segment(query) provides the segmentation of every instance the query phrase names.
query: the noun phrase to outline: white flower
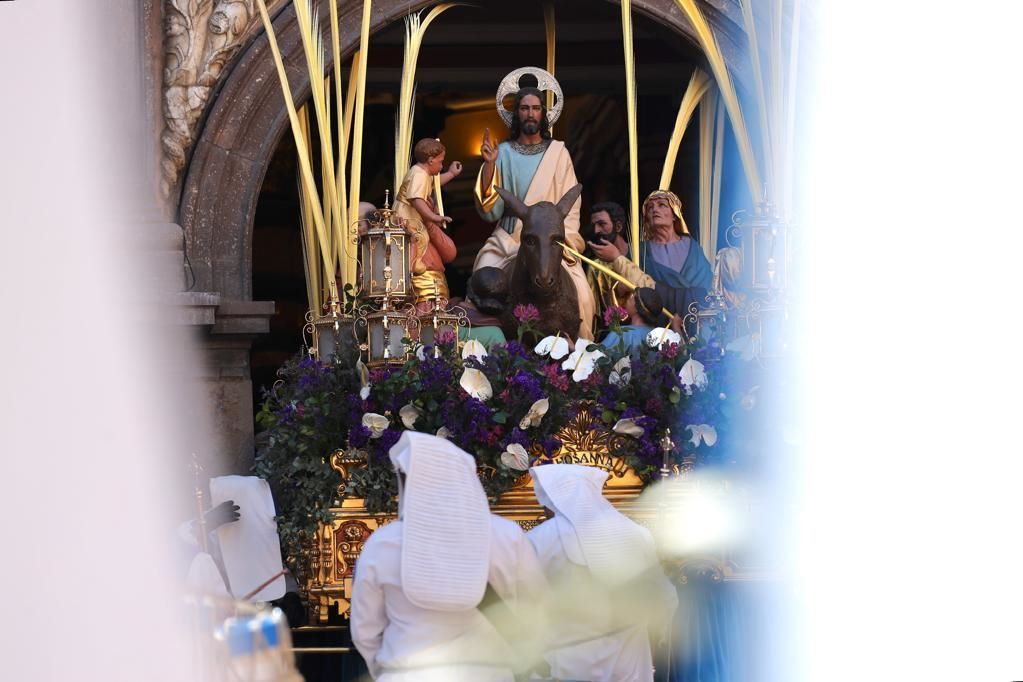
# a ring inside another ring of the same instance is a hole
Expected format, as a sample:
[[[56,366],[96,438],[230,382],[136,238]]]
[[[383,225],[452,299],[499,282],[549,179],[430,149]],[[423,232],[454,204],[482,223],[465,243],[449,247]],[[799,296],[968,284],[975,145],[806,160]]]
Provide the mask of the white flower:
[[[483,345],[476,339],[470,339],[463,344],[462,355],[463,360],[473,356],[480,363],[487,356],[487,352]]]
[[[740,399],[740,405],[745,411],[750,411],[755,407],[757,400],[756,392],[759,390],[759,384],[749,389]]]
[[[549,401],[546,397],[534,402],[529,409],[526,415],[520,421],[519,428],[525,430],[533,426],[538,426],[549,408]]]
[[[528,454],[523,446],[517,443],[510,443],[500,457],[501,461],[507,468],[523,471],[529,469],[529,459]]]
[[[472,397],[485,402],[493,396],[493,390],[491,384],[484,374],[479,370],[472,368],[465,368],[460,379],[460,386]]]
[[[541,340],[537,345],[534,350],[538,355],[549,355],[553,360],[557,360],[566,356],[569,352],[569,348],[567,340],[559,336],[548,336]]]
[[[441,426],[437,431],[435,436],[446,439],[451,439],[452,433],[448,430],[446,426]]]
[[[401,408],[399,411],[399,415],[406,429],[412,430],[417,419],[423,413],[414,405],[410,403]]]
[[[704,365],[691,357],[682,367],[679,372],[679,377],[687,395],[692,395],[693,386],[700,389],[707,387],[708,380],[704,369]]]
[[[630,436],[636,438],[643,436],[645,430],[634,422],[636,421],[632,418],[618,420],[612,430],[617,433]]]
[[[571,371],[573,380],[576,382],[582,381],[589,377],[595,367],[597,360],[605,356],[593,342],[585,339],[578,339],[576,346],[576,350],[571,353],[562,364],[562,368],[567,371]],[[587,350],[588,346],[593,346],[593,350]]]
[[[715,445],[717,438],[716,428],[713,425],[703,424],[697,425],[689,425],[685,428],[693,433],[690,441],[694,447],[698,447],[702,441],[709,447]]]
[[[359,393],[360,399],[364,401],[367,400],[370,395],[371,391],[371,384],[366,384],[361,388]]]
[[[627,386],[631,379],[631,360],[629,356],[625,356],[615,363],[609,375],[609,382],[611,385],[623,387]]]
[[[362,420],[362,425],[371,431],[370,438],[376,439],[380,437],[389,425],[389,421],[385,416],[375,413],[364,413]]]
[[[649,347],[656,348],[660,348],[666,344],[680,344],[682,335],[666,327],[655,329],[648,333],[646,340]]]
[[[415,353],[417,358],[421,362],[426,360],[425,347],[421,344],[417,344]]]

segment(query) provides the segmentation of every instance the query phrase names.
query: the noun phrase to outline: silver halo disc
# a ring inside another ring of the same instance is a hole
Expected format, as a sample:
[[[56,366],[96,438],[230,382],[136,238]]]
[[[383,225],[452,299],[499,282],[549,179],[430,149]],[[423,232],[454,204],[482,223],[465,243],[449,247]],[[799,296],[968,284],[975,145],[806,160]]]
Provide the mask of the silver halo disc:
[[[537,83],[537,89],[544,91],[553,91],[555,95],[555,103],[547,112],[548,124],[553,126],[560,116],[563,108],[563,95],[560,85],[553,75],[541,68],[526,66],[512,71],[503,78],[498,88],[496,98],[496,109],[508,128],[512,128],[513,112],[508,111],[503,105],[504,98],[510,94],[517,94],[521,87],[519,82],[522,76],[527,74],[535,76]]]

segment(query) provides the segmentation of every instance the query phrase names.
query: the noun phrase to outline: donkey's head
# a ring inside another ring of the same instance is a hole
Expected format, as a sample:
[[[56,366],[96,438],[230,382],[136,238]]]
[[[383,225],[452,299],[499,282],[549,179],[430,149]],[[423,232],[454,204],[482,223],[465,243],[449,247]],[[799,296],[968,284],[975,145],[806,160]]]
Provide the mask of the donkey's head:
[[[525,272],[528,286],[541,294],[551,294],[555,292],[560,281],[560,271],[563,249],[558,242],[564,242],[566,237],[564,220],[581,194],[582,184],[577,184],[566,192],[556,205],[545,201],[528,206],[513,194],[499,187],[495,188],[505,202],[505,212],[521,220],[523,224],[521,233],[520,246],[515,267],[518,272]]]

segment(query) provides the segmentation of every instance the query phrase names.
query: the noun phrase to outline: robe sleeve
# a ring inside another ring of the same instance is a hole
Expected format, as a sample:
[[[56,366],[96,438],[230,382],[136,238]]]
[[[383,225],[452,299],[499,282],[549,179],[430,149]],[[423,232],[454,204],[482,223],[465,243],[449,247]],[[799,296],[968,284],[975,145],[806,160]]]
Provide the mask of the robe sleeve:
[[[647,287],[652,288],[656,286],[656,281],[628,258],[623,255],[619,255],[610,265],[611,269],[616,273],[624,277],[634,284],[639,287]]]
[[[482,178],[483,170],[482,165],[478,174],[474,190],[474,196],[477,212],[482,219],[489,223],[497,223],[504,215],[504,202],[494,188],[501,185],[501,167],[502,159],[499,155],[492,181],[488,187],[482,187]]]
[[[352,592],[350,625],[352,641],[364,659],[373,678],[379,677],[382,671],[375,659],[382,645],[383,633],[387,623],[383,591],[377,580],[373,564],[374,553],[371,544],[367,543],[356,566]]]

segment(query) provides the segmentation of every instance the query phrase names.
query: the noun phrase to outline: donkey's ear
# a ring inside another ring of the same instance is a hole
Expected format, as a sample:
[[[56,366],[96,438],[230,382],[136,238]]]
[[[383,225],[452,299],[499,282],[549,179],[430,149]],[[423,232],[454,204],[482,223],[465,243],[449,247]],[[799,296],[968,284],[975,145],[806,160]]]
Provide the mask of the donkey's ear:
[[[500,187],[495,187],[495,189],[504,202],[505,208],[505,212],[519,219],[524,220],[528,211],[528,206],[513,193]]]
[[[562,217],[567,217],[572,207],[580,197],[583,187],[581,183],[579,183],[567,191],[557,204],[557,208]]]

